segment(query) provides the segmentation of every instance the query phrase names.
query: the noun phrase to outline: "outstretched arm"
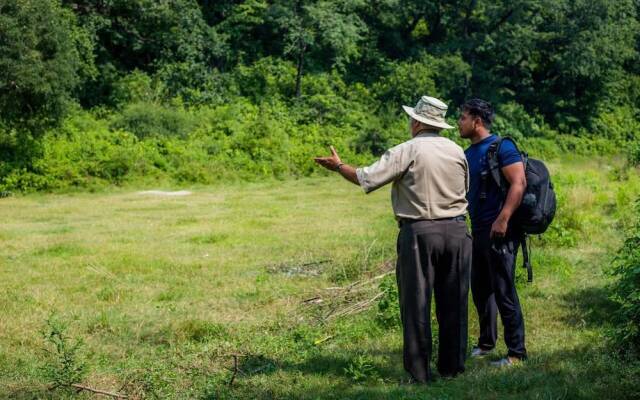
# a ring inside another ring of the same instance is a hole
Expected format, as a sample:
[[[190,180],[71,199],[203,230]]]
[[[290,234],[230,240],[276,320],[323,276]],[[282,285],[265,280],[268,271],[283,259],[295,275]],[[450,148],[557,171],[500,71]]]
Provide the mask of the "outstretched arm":
[[[330,146],[331,156],[327,157],[318,157],[314,158],[315,162],[329,170],[335,171],[339,173],[347,180],[357,185],[360,185],[357,176],[355,167],[342,163],[341,160],[333,146]]]

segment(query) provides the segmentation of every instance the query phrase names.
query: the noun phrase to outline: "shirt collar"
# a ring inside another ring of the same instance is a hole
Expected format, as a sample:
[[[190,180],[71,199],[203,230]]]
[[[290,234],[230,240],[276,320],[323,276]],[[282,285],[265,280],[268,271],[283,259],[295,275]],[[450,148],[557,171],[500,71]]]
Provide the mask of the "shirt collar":
[[[423,129],[416,134],[415,137],[435,137],[440,136],[439,132],[438,130],[424,129]]]

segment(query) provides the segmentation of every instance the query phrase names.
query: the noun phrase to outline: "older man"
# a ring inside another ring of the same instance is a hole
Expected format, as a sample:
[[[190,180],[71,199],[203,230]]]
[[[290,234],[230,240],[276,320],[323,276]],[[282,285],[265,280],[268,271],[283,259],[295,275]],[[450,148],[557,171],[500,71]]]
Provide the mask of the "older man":
[[[367,194],[393,181],[391,193],[392,207],[400,228],[397,244],[398,259],[396,269],[404,342],[403,349],[404,367],[412,378],[420,382],[426,382],[431,379],[430,361],[432,350],[432,338],[430,322],[431,292],[435,294],[436,312],[439,328],[438,370],[441,376],[454,376],[464,370],[467,342],[467,305],[471,256],[471,240],[465,221],[467,206],[466,196],[469,184],[468,165],[462,148],[438,133],[443,129],[453,128],[445,122],[446,104],[436,98],[423,96],[414,108],[402,106],[410,118],[410,131],[412,139],[390,149],[376,162],[369,167],[357,168],[344,164],[332,146],[330,157],[319,157],[314,160],[326,168],[337,172],[349,181],[362,187]]]

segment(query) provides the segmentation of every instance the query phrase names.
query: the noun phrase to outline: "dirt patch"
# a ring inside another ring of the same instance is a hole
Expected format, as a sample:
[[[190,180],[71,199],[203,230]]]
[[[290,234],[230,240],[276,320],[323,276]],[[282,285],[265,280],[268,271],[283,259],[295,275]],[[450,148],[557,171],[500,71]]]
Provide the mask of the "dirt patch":
[[[178,191],[168,191],[154,190],[151,190],[147,191],[141,191],[136,194],[144,195],[163,196],[170,197],[174,197],[187,196],[192,194],[192,192],[184,190]]]

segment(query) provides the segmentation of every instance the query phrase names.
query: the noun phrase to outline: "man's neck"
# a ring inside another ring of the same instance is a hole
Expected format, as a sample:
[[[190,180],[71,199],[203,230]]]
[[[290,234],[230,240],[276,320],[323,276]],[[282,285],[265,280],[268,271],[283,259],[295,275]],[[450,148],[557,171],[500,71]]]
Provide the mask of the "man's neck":
[[[491,136],[491,134],[488,130],[484,129],[482,130],[476,131],[474,135],[470,137],[471,143],[471,144],[475,144],[480,142],[490,136]]]

